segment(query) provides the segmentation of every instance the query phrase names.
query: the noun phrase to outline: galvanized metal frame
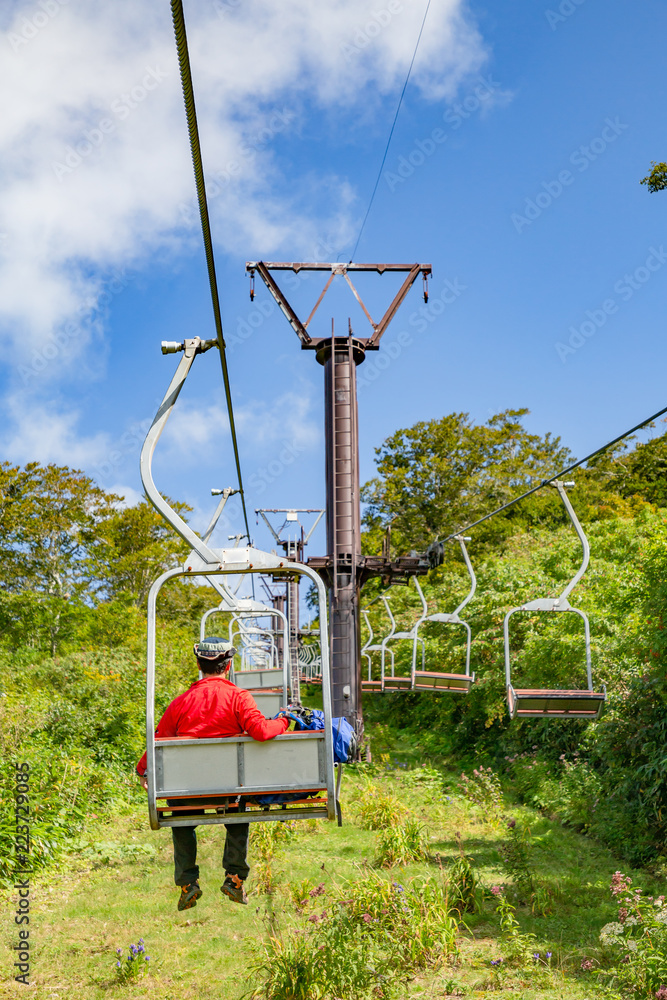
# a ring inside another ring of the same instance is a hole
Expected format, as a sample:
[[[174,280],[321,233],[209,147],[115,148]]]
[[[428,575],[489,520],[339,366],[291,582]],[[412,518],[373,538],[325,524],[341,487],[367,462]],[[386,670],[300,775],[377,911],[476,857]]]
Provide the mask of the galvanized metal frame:
[[[361,613],[364,617],[369,631],[369,636],[361,651],[361,656],[366,658],[368,662],[368,677],[367,682],[362,682],[362,689],[367,691],[372,690],[368,687],[364,688],[364,683],[370,685],[379,684],[382,691],[382,674],[379,682],[374,682],[372,678],[372,652],[382,652],[382,643],[373,644],[374,635],[370,621],[368,609],[362,609]],[[389,616],[391,625],[391,630],[386,638],[391,638],[396,626],[395,620],[389,606],[388,598],[384,595],[380,595],[379,599],[382,601]],[[394,651],[389,647],[387,650],[391,658],[391,675],[394,676],[395,664]]]
[[[475,675],[470,673],[472,634],[470,625],[460,618],[460,613],[472,599],[475,593],[477,581],[465,543],[466,539],[459,534],[456,539],[459,543],[464,561],[470,577],[470,588],[467,594],[455,610],[451,613],[436,613],[424,616],[417,625],[417,629],[426,622],[460,625],[466,630],[466,651],[465,674],[459,675],[460,681],[453,682],[452,686],[437,686],[437,675],[431,671],[422,671],[426,675],[433,674],[434,680],[433,686],[417,688],[416,657],[413,657],[412,684],[412,690],[427,690],[436,693],[467,693],[475,680]],[[423,595],[418,581],[415,576],[415,584],[423,600]],[[450,677],[456,676],[451,673]]]
[[[422,653],[422,670],[425,665],[425,646],[424,641],[418,634],[419,626],[426,616],[428,611],[428,607],[416,577],[413,577],[422,605],[422,614],[409,631],[396,632],[394,628],[395,623],[393,616],[390,611],[392,623],[392,631],[383,640],[381,646],[381,674],[382,686],[380,690],[384,693],[387,689],[387,676],[385,670],[385,657],[387,649],[387,643],[391,641],[408,640],[413,641],[412,653],[411,672],[410,676],[396,675],[394,671],[394,661],[392,656],[392,673],[390,679],[390,690],[402,690],[407,691],[412,690],[412,679],[416,667],[417,649],[418,643],[421,643]],[[392,688],[391,683],[396,684],[400,681],[408,682],[397,688]]]
[[[583,576],[588,566],[590,557],[590,547],[586,536],[564,488],[575,484],[555,480],[550,485],[557,490],[582,545],[582,561],[578,570],[557,598],[540,598],[511,609],[505,616],[503,626],[506,688],[510,716],[514,719],[520,710],[521,692],[529,689],[515,689],[512,684],[511,671],[511,654],[509,628],[511,616],[520,611],[561,612],[571,612],[581,617],[584,623],[586,669],[588,689],[578,691],[566,691],[562,689],[545,689],[544,694],[548,693],[555,702],[559,699],[573,701],[579,696],[583,705],[588,700],[594,699],[599,703],[595,712],[585,711],[568,711],[563,714],[556,712],[550,715],[548,711],[531,713],[535,717],[584,718],[599,717],[606,699],[606,689],[603,685],[602,692],[594,692],[592,676],[590,633],[590,627],[587,615],[579,609],[571,607],[568,598],[574,588]]]
[[[208,799],[223,795],[233,799],[239,796],[296,792],[318,786],[327,793],[327,805],[299,807],[298,816],[336,818],[331,701],[329,685],[329,665],[327,651],[322,655],[323,687],[324,730],[312,733],[292,734],[276,737],[276,741],[292,741],[296,746],[304,737],[319,739],[324,747],[320,753],[320,781],[309,786],[289,781],[248,786],[238,775],[221,775],[220,788],[203,791],[194,787],[166,790],[160,787],[156,770],[155,707],[156,611],[157,597],[163,585],[170,580],[205,575],[219,576],[270,572],[277,575],[296,572],[309,578],[317,587],[323,633],[327,634],[326,611],[326,596],[323,583],[315,571],[304,565],[291,563],[255,549],[216,550],[217,564],[204,567],[193,559],[191,564],[166,571],[152,585],[148,599],[146,698],[146,725],[148,804],[150,824],[153,829],[170,826],[271,821],[287,818],[285,809],[230,814],[227,810],[222,814],[198,816],[194,819],[165,818],[158,815],[158,798],[196,797],[202,794]],[[238,746],[251,742],[270,758],[272,741],[259,743],[242,736],[207,740],[173,740],[159,741],[160,746],[178,747],[193,744],[215,746]],[[297,812],[288,810],[290,817]],[[243,752],[240,748],[237,753],[242,757]]]
[[[156,770],[155,704],[156,618],[157,597],[163,585],[173,579],[203,576],[217,583],[219,577],[255,574],[287,575],[296,574],[308,577],[315,586],[318,597],[322,649],[324,730],[314,733],[282,735],[275,739],[298,746],[299,739],[314,739],[318,747],[318,779],[313,788],[327,792],[327,803],[286,811],[290,815],[336,818],[331,699],[329,679],[328,632],[325,585],[314,569],[253,548],[213,549],[177,514],[156,487],[152,473],[152,460],[156,444],[172,411],[196,356],[215,345],[216,341],[203,342],[197,337],[179,344],[163,344],[163,354],[183,350],[183,355],[142,447],[140,466],[142,482],[148,498],[165,519],[192,548],[184,566],[167,570],[151,586],[148,597],[147,622],[146,725],[148,804],[150,827],[193,825],[193,818],[166,818],[158,816],[157,795],[169,790],[158,788]],[[220,795],[232,798],[260,792],[290,792],[304,790],[301,783],[285,780],[269,788],[244,785],[241,765],[248,736],[210,740],[205,742],[172,740],[163,742],[180,756],[183,748],[192,743],[211,747],[211,753],[221,746],[236,746],[239,767],[235,776],[220,775],[220,787],[213,792],[207,788],[206,795]],[[262,809],[260,816],[250,813],[197,816],[194,825],[285,820],[286,810]],[[264,754],[270,762],[271,742],[259,743],[252,740],[254,753]],[[192,780],[183,791],[196,797],[196,781]],[[223,599],[228,598],[229,592],[223,589]]]

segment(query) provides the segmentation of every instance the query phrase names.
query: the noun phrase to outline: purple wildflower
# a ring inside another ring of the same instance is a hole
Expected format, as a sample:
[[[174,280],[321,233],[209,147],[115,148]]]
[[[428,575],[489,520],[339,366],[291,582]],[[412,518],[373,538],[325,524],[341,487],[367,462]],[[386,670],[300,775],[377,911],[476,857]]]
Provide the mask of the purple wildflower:
[[[593,962],[588,959],[584,959],[581,963],[581,969],[584,971],[591,971],[593,968]]]

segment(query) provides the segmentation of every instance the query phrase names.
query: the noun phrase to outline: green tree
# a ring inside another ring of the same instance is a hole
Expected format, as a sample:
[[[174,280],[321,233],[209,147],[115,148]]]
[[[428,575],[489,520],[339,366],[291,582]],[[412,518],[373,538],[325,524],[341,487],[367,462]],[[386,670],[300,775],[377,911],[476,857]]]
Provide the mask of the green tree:
[[[363,522],[368,530],[365,542],[369,551],[377,551],[381,533],[391,524],[393,541],[398,551],[410,548],[424,549],[434,540],[446,535],[499,506],[553,474],[571,461],[571,455],[557,437],[530,434],[521,423],[528,410],[507,410],[493,416],[484,425],[475,425],[466,413],[455,413],[394,432],[376,451],[378,476],[363,486],[362,497],[367,506]],[[546,497],[546,505],[555,510],[552,498]]]
[[[120,498],[104,491],[82,472],[51,464],[28,463],[23,469],[3,462],[0,469],[0,576],[3,586],[0,598],[0,626],[10,642],[46,642],[53,656],[63,641],[75,633],[90,614],[91,603],[100,586],[98,575],[98,552],[100,545],[100,526],[113,512]]]
[[[647,185],[649,192],[654,193],[663,190],[667,187],[667,163],[662,162],[658,163],[652,161],[651,170],[648,175],[639,182],[643,185]]]
[[[121,498],[102,490],[83,472],[51,464],[46,466],[30,462],[23,469],[3,462],[0,466],[0,531],[2,562],[0,577],[7,592],[14,593],[29,590],[64,599],[90,594],[96,587],[97,553],[100,543],[100,526],[114,511]]]
[[[112,599],[125,597],[138,606],[145,604],[150,587],[154,580],[166,570],[183,562],[189,551],[188,545],[173,530],[146,499],[134,506],[115,509],[100,525],[99,574],[104,583],[107,596]],[[184,517],[191,509],[186,505],[169,500],[170,504]]]

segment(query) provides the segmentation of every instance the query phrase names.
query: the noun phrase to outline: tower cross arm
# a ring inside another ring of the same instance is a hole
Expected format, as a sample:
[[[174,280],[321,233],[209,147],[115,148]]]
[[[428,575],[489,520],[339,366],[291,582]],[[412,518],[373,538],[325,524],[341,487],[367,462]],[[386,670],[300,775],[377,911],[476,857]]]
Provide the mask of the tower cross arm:
[[[310,335],[307,328],[335,276],[343,276],[371,325],[374,334],[365,342],[366,349],[378,350],[380,340],[419,274],[426,280],[431,273],[431,264],[413,264],[305,262],[248,261],[245,269],[253,276],[258,273],[299,338],[303,348],[317,348],[318,344]],[[379,273],[392,272],[405,273],[406,277],[380,322],[375,324],[348,274],[350,271]],[[305,323],[299,318],[273,276],[271,271],[290,271],[296,274],[302,271],[330,272],[330,276],[311,313]]]

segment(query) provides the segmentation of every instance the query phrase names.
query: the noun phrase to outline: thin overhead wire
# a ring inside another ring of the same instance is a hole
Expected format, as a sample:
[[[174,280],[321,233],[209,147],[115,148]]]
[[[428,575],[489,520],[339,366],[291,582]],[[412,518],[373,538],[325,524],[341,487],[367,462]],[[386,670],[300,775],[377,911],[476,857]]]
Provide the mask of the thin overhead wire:
[[[246,507],[233,409],[230,383],[221,316],[218,287],[212,243],[210,223],[191,70],[182,0],[170,0],[188,128],[208,273],[216,332],[222,368],[224,387],[237,474],[247,538],[250,544],[250,532]]]
[[[359,244],[362,235],[378,188],[398,117],[411,74],[423,32],[426,20],[432,0],[428,0],[415,47],[397,107],[378,173],[366,213],[363,220],[352,254],[350,258],[350,264],[354,260]]]
[[[662,409],[588,455],[555,474],[551,477],[542,481],[536,486],[506,503],[492,512],[467,525],[434,544],[445,543],[468,531],[533,494],[553,482],[564,477],[586,463],[652,422],[667,412],[667,406]]]

